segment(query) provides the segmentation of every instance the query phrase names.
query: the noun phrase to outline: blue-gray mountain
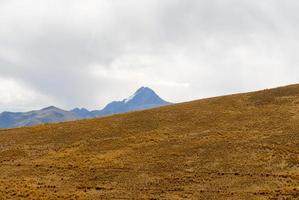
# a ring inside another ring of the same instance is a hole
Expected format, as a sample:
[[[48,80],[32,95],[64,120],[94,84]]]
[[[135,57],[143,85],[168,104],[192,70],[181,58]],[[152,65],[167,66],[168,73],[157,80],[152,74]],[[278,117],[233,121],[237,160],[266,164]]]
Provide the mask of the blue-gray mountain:
[[[142,87],[136,91],[133,95],[128,98],[121,101],[114,101],[110,103],[104,108],[101,110],[89,111],[83,108],[84,109],[79,109],[77,108],[71,111],[73,113],[78,115],[83,118],[89,118],[109,115],[134,111],[148,109],[152,108],[167,105],[171,103],[165,101],[158,96],[153,90],[147,87]]]
[[[78,119],[78,116],[74,114],[71,112],[60,109],[53,106],[51,106],[46,108],[39,110],[27,112],[21,113],[23,112],[4,112],[0,114],[0,128],[11,128],[18,127],[29,126],[48,123],[62,122],[66,121],[70,121]]]
[[[63,110],[59,108],[53,106],[49,107],[39,110],[27,112],[4,112],[0,114],[0,128],[10,128],[36,125],[40,124],[61,122],[87,118],[91,118],[110,115],[140,110],[148,109],[172,104],[162,99],[151,89],[147,87],[140,87],[133,95],[128,98],[121,101],[114,101],[110,103],[105,107],[101,110],[90,111],[84,108],[76,108],[70,111]]]

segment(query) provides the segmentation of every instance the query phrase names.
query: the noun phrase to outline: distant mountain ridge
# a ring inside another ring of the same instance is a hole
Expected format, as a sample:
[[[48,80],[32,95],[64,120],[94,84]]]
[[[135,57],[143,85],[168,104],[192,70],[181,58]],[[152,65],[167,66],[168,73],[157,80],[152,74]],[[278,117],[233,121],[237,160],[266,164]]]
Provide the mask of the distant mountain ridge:
[[[40,110],[25,112],[24,113],[20,112],[4,112],[0,114],[0,128],[9,128],[18,127],[29,126],[48,123],[53,123],[57,122],[70,121],[78,119],[78,116],[74,114],[71,112],[63,110],[53,106],[49,106],[51,107],[44,108]]]
[[[88,118],[92,118],[134,111],[148,109],[156,107],[163,106],[171,104],[161,98],[151,89],[147,87],[140,87],[133,95],[128,98],[121,101],[114,101],[110,103],[101,110],[96,110],[90,111],[84,108],[76,108],[72,110],[68,111],[52,106],[38,110],[26,112],[4,112],[0,114],[0,128],[10,128],[28,126],[36,125],[40,124],[62,122]]]

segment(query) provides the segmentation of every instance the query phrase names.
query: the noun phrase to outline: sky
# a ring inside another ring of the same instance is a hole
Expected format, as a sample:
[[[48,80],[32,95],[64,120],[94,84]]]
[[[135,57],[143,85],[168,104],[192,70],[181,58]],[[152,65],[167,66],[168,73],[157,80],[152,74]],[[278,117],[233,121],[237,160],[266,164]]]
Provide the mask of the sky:
[[[164,100],[174,102],[183,102],[202,98],[256,90],[291,84],[299,82],[299,25],[299,0],[293,0],[151,0],[4,0],[0,0],[0,111],[25,111],[53,105],[66,109],[77,107],[85,107],[89,109],[99,109],[111,101],[125,99],[142,86],[152,87]]]

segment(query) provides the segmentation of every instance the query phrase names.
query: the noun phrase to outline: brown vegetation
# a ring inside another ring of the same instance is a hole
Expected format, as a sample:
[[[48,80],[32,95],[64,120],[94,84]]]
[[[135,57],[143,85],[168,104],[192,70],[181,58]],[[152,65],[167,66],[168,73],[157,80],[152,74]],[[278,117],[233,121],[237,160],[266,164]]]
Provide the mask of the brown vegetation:
[[[0,199],[20,199],[24,198],[37,199],[199,199],[299,199],[299,84],[291,86],[245,94],[240,94],[207,99],[144,111],[96,119],[8,130],[0,130]]]

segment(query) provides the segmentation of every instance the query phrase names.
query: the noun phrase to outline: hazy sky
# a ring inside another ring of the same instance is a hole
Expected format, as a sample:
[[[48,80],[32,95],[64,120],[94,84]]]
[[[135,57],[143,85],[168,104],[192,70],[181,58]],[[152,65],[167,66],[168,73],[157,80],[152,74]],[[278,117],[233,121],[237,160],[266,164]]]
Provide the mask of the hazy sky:
[[[168,101],[177,102],[224,94],[254,90],[299,82],[299,0],[293,0],[95,0],[0,0],[0,111],[6,110],[19,111],[41,108],[50,105],[54,105],[67,109],[75,107],[100,108],[110,101],[125,98],[142,86],[148,86],[154,89],[160,96]]]

